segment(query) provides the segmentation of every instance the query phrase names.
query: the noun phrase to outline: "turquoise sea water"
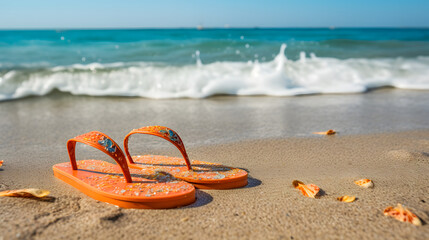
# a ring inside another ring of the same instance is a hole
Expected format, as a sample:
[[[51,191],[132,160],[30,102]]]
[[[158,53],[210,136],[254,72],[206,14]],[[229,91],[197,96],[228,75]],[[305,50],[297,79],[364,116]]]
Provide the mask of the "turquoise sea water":
[[[159,29],[153,30],[74,30],[0,31],[0,100],[14,99],[32,95],[44,95],[55,89],[76,94],[99,95],[138,96],[153,98],[173,98],[182,97],[201,98],[219,94],[288,96],[319,93],[349,93],[364,92],[371,88],[387,86],[416,89],[429,89],[429,29],[209,29],[200,31],[192,29]]]

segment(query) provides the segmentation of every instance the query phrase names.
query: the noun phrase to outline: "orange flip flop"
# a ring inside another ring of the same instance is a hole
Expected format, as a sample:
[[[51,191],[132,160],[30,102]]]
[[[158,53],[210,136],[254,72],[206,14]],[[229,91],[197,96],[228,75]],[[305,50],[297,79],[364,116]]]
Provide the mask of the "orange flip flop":
[[[129,169],[124,154],[117,144],[110,138],[101,132],[93,131],[68,140],[67,146],[70,162],[60,163],[53,166],[54,175],[58,178],[78,189],[87,195],[97,200],[113,204],[123,208],[172,208],[187,205],[195,202],[195,188],[193,185],[175,178],[167,173],[158,171],[140,171]],[[75,148],[77,142],[83,143],[98,149],[105,153],[114,159],[118,165],[99,160],[84,160],[76,161],[75,156]]]
[[[167,172],[175,177],[191,183],[198,188],[207,189],[227,189],[243,187],[247,185],[247,172],[241,169],[224,166],[220,164],[193,160],[191,166],[191,163],[186,152],[185,147],[181,139],[177,133],[169,128],[161,126],[148,126],[133,130],[127,134],[124,140],[124,148],[130,168],[140,169],[145,171],[150,170],[152,171],[156,169]],[[177,147],[182,154],[183,158],[154,155],[131,156],[128,149],[128,145],[129,137],[135,133],[142,134],[147,134],[157,136],[167,140]]]

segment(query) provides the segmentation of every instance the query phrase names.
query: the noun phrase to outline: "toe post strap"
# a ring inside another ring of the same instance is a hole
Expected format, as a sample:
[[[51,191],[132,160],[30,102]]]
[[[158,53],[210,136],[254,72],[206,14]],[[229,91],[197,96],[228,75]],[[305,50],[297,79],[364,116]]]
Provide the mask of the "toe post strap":
[[[78,167],[76,161],[75,153],[76,143],[79,142],[93,147],[100,150],[108,155],[113,158],[120,167],[123,173],[127,183],[131,183],[132,181],[126,159],[124,154],[120,148],[115,141],[114,141],[109,137],[105,134],[97,131],[93,131],[78,136],[70,139],[67,142],[67,148],[71,164],[73,170],[78,170]]]
[[[127,134],[124,140],[124,150],[129,162],[133,165],[134,162],[130,154],[128,149],[128,145],[129,137],[134,134],[138,133],[139,134],[146,134],[155,136],[160,137],[170,142],[179,149],[186,163],[188,170],[192,170],[191,164],[184,145],[183,142],[177,133],[171,129],[167,127],[161,126],[146,126],[148,127],[144,127],[137,129],[132,130],[131,132]]]

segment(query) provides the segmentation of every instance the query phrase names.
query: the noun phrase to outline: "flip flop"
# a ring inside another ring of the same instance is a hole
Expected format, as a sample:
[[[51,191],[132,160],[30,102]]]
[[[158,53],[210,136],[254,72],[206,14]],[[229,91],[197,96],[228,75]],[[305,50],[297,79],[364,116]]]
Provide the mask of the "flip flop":
[[[140,169],[145,171],[158,169],[167,172],[175,177],[191,183],[198,188],[207,189],[227,189],[243,187],[247,185],[247,172],[241,169],[224,166],[220,164],[193,160],[191,166],[191,163],[186,152],[185,147],[181,139],[177,133],[169,128],[161,126],[148,126],[133,130],[127,134],[124,140],[124,148],[130,168]],[[146,134],[160,137],[170,142],[179,149],[183,157],[182,158],[154,155],[131,156],[128,149],[128,143],[130,136],[137,133],[140,134]]]
[[[175,178],[167,173],[158,171],[139,171],[128,168],[127,162],[124,154],[118,145],[110,138],[101,132],[93,131],[68,140],[67,146],[70,162],[60,163],[53,166],[54,175],[58,178],[71,185],[92,198],[101,201],[116,205],[123,208],[172,208],[187,205],[195,202],[195,189],[193,185]],[[118,165],[99,160],[84,160],[76,161],[75,154],[75,148],[77,142],[83,143],[100,150],[113,158]]]

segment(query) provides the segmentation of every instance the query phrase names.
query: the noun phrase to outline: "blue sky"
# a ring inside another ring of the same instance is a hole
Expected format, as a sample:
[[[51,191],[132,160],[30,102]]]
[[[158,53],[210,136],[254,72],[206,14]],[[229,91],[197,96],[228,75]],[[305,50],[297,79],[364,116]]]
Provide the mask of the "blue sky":
[[[154,0],[150,1],[142,0],[75,0],[71,1],[55,0],[43,0],[39,1],[31,0],[7,0],[1,2],[0,17],[0,29],[65,28],[160,28],[193,27],[200,25],[207,27],[223,27],[227,25],[234,27],[326,27],[330,26],[343,27],[429,27],[429,0],[362,0],[358,1],[346,0],[207,0]]]

